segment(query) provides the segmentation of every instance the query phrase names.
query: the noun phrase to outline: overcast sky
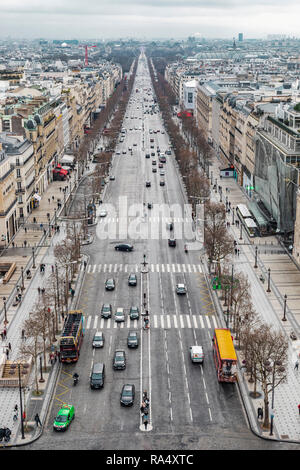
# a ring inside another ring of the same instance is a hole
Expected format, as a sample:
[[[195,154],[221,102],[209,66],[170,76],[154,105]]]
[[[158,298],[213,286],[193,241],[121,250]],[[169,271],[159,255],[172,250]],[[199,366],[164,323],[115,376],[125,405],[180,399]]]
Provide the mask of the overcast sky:
[[[165,37],[176,38],[186,37],[193,34],[198,33],[200,37],[215,38],[235,38],[239,32],[243,32],[245,38],[263,38],[270,34],[283,34],[299,37],[300,0],[138,0],[0,0],[0,16],[1,22],[0,37],[25,38],[87,39],[116,38],[126,37],[145,38]]]

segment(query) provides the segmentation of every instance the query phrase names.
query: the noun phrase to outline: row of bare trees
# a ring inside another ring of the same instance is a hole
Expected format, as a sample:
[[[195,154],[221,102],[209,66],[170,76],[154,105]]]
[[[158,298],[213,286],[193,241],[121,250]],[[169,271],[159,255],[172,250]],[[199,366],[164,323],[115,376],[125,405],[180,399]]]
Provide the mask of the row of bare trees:
[[[288,344],[284,333],[261,321],[253,305],[251,294],[251,286],[246,275],[241,272],[234,272],[234,265],[232,259],[234,248],[234,239],[229,233],[227,228],[225,207],[223,203],[214,203],[209,200],[210,191],[209,170],[212,154],[212,150],[193,118],[182,116],[181,120],[182,130],[188,139],[183,138],[180,131],[180,127],[176,125],[173,119],[172,105],[177,101],[172,89],[160,74],[156,74],[157,80],[154,79],[154,73],[150,60],[148,62],[153,84],[164,122],[171,140],[180,171],[185,181],[189,202],[193,204],[197,201],[204,203],[204,243],[209,262],[209,271],[214,264],[214,278],[220,288],[227,318],[235,338],[237,349],[240,349],[243,363],[249,382],[253,383],[253,395],[258,397],[257,386],[259,382],[263,393],[264,405],[264,416],[263,427],[267,429],[270,425],[269,404],[270,394],[272,394],[272,407],[273,403],[274,391],[278,385],[286,380],[287,349]],[[198,162],[204,171],[199,171]]]
[[[80,215],[75,219],[66,220],[67,226],[66,237],[54,247],[55,262],[51,267],[51,273],[48,278],[47,287],[40,291],[38,299],[34,304],[28,318],[23,323],[24,336],[27,340],[22,343],[20,351],[22,359],[31,357],[34,367],[34,378],[36,393],[39,393],[39,384],[38,357],[42,354],[43,370],[47,370],[47,355],[56,341],[63,324],[64,317],[69,307],[69,299],[73,291],[72,282],[78,269],[81,258],[81,242],[85,237],[86,224],[84,219],[80,221]],[[99,139],[99,135],[111,119],[110,131],[108,137],[108,145],[114,146],[120,131],[133,83],[137,65],[136,63],[128,83],[123,79],[109,99],[106,106],[94,123],[91,133],[85,135],[77,154],[77,160],[82,169],[87,163],[90,151]],[[93,175],[91,189],[93,194],[100,192],[103,175],[107,172],[113,152],[102,152],[101,161],[105,166],[97,165]]]

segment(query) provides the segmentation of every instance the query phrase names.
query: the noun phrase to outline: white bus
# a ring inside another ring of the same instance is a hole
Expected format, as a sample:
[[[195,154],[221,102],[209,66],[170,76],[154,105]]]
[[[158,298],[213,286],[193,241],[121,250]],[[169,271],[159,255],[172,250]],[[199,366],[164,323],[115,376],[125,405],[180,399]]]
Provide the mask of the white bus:
[[[239,218],[241,222],[243,222],[245,218],[252,218],[252,215],[248,209],[246,205],[242,204],[238,204],[236,208],[236,213]]]

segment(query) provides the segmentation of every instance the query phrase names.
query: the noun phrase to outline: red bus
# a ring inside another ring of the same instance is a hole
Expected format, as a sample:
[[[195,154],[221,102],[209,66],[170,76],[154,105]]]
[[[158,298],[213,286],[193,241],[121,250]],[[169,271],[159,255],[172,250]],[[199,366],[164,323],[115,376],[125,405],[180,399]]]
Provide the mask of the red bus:
[[[84,316],[81,310],[75,310],[69,312],[66,317],[64,323],[63,330],[60,339],[60,358],[61,362],[71,363],[72,362],[77,362],[79,357],[81,344],[84,334]]]
[[[237,378],[237,358],[230,330],[228,329],[215,329],[214,333],[213,342],[213,355],[216,368],[217,372],[218,382],[236,382]]]

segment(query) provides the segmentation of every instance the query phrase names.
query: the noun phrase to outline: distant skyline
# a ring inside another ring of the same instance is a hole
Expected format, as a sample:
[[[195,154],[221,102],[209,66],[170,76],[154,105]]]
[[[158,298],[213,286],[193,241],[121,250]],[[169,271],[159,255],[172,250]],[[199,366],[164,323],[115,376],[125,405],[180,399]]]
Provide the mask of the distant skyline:
[[[0,15],[1,21],[0,38],[10,37],[15,38],[34,39],[39,37],[47,39],[58,38],[58,39],[113,38],[131,37],[139,39],[164,38],[180,38],[189,36],[197,33],[199,37],[228,39],[237,38],[239,32],[243,33],[245,39],[266,38],[268,34],[284,34],[291,37],[299,37],[300,0],[227,0],[85,0],[52,0],[46,4],[41,0],[0,0]]]

